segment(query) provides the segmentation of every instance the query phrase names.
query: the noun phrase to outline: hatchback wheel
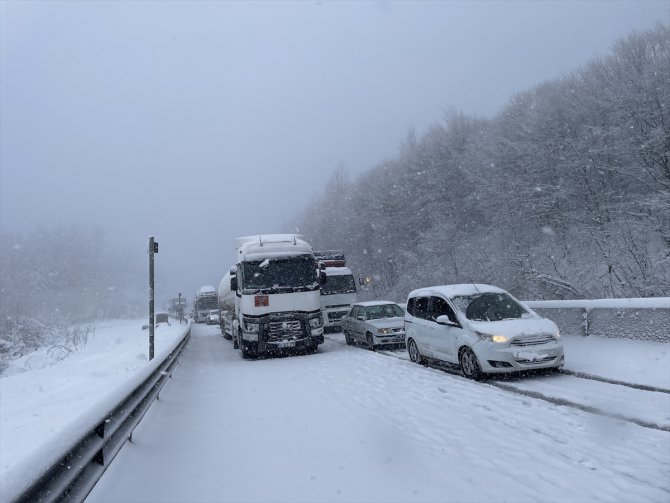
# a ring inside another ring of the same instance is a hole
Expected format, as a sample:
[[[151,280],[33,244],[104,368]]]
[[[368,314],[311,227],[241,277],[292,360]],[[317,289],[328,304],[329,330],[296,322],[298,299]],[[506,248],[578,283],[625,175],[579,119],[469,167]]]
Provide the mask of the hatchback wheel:
[[[422,363],[422,358],[417,345],[413,339],[410,339],[407,346],[408,351],[409,355],[411,361],[415,363]]]
[[[477,380],[480,380],[483,376],[481,369],[476,356],[470,348],[466,347],[459,353],[459,362],[463,373],[466,378]]]
[[[353,341],[350,335],[347,331],[344,331],[345,341],[347,345],[352,345],[353,343]]]
[[[366,335],[368,349],[372,351],[375,351],[376,348],[374,344],[374,340],[372,334],[368,332]]]

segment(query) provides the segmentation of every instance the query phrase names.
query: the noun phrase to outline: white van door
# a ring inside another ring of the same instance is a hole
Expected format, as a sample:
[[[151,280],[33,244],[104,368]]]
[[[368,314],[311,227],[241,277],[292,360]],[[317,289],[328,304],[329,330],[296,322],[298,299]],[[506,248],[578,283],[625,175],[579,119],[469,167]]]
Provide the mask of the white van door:
[[[431,346],[431,331],[429,317],[430,317],[429,306],[430,297],[415,297],[414,301],[411,325],[406,323],[407,337],[412,337],[415,341],[422,356],[433,358],[433,350]]]
[[[452,308],[446,299],[434,295],[431,299],[431,345],[436,358],[447,362],[454,363],[458,363],[458,357],[457,353],[458,347],[458,339],[463,329],[455,326],[438,324],[436,320],[438,317],[443,315],[448,317],[450,321],[460,325],[456,316]]]

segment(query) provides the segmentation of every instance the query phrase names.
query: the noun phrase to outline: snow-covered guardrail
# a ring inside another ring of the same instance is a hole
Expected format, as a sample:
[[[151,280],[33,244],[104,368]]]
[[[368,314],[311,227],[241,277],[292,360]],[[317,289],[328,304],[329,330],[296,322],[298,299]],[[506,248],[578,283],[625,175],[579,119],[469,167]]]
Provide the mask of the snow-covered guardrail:
[[[98,419],[82,430],[82,436],[59,454],[56,461],[25,489],[19,494],[5,494],[9,501],[17,503],[67,501],[82,502],[103,474],[125,442],[132,438],[132,433],[172,373],[190,337],[191,327],[189,322],[184,328],[183,334],[168,355],[161,361],[153,360],[134,385],[115,406],[99,415]]]
[[[670,296],[659,298],[601,299],[587,300],[557,300],[525,301],[526,305],[540,314],[555,321],[563,333],[574,335],[593,335],[605,337],[622,338],[663,342],[670,342]]]

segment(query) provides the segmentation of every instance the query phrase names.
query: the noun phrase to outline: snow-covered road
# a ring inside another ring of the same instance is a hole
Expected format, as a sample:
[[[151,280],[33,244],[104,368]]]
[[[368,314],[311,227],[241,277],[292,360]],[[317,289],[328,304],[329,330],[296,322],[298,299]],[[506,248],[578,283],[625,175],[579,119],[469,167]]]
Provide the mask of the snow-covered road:
[[[670,433],[512,393],[493,386],[469,381],[461,377],[328,340],[315,355],[245,362],[215,327],[195,326],[189,346],[172,378],[135,432],[132,445],[127,443],[87,500],[91,502],[150,501],[666,501],[670,500]]]

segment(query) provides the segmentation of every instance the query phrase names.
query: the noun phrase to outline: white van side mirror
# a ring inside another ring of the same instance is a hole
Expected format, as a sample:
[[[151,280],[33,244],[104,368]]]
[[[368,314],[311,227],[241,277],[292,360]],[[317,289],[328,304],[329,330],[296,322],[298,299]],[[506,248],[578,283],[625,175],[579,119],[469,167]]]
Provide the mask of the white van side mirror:
[[[451,321],[447,315],[439,315],[435,320],[438,324],[448,326],[456,327],[461,328],[461,325],[457,322]]]

